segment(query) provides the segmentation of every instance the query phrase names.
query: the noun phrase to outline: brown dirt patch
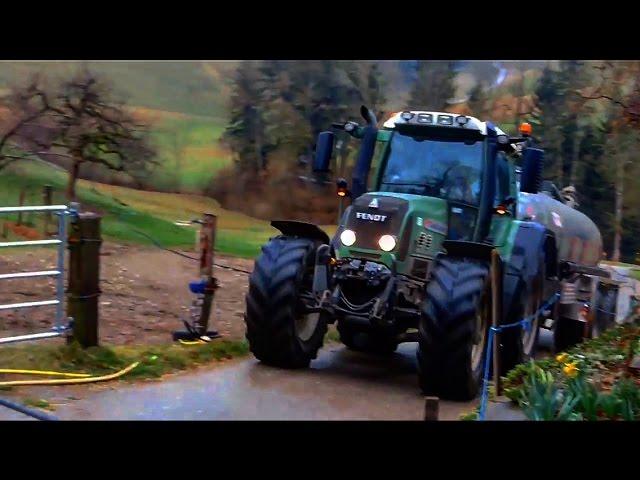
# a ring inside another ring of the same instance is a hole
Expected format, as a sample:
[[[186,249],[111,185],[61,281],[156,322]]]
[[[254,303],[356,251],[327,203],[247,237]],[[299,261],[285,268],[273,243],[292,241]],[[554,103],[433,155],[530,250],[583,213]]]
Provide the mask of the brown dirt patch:
[[[188,282],[198,279],[198,263],[152,247],[128,246],[104,242],[101,255],[100,341],[105,344],[146,344],[171,342],[171,331],[184,328],[180,318],[188,318],[188,309],[194,297],[188,290]],[[224,337],[231,339],[244,339],[244,296],[248,287],[247,275],[216,267],[214,273],[220,284],[220,288],[216,293],[210,327],[217,329]],[[54,309],[49,307],[11,311],[0,311],[0,337],[45,330],[52,325]],[[32,301],[54,297],[54,279],[22,280],[0,281],[0,304]],[[55,252],[46,250],[13,253],[0,257],[0,273],[43,270],[55,268]],[[217,255],[217,262],[251,271],[254,261]]]

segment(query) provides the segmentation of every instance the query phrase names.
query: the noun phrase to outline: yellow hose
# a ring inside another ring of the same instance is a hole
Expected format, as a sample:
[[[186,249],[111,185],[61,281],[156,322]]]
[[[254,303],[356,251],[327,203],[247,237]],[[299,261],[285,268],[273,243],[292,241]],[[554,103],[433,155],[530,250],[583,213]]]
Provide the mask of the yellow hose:
[[[0,382],[0,386],[14,386],[37,385],[64,385],[88,383],[100,382],[114,379],[124,375],[138,366],[140,362],[136,362],[117,372],[112,374],[94,377],[82,378],[62,379],[40,380],[25,380]],[[85,374],[76,374],[80,376]]]
[[[90,377],[92,374],[76,373],[57,372],[51,371],[27,370],[11,369],[0,369],[0,374],[17,374],[36,375],[59,376],[72,377],[81,378]]]
[[[190,341],[185,341],[180,339],[179,342],[184,345],[198,345],[206,343],[208,343],[202,340]]]

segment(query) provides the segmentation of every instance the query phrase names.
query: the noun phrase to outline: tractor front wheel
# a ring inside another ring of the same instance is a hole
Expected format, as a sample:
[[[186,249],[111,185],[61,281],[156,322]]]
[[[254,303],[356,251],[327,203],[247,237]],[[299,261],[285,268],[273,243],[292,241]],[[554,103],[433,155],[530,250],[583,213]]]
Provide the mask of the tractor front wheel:
[[[284,368],[306,368],[322,346],[327,327],[326,321],[323,314],[306,311],[304,297],[310,298],[312,284],[316,244],[312,240],[294,237],[279,236],[273,239],[262,248],[262,253],[255,262],[255,266],[249,280],[249,290],[246,296],[246,336],[249,342],[250,349],[256,357],[264,363]]]
[[[488,331],[491,315],[491,295],[488,264],[474,259],[441,257],[436,259],[426,291],[426,296],[421,309],[421,318],[419,326],[419,344],[417,353],[419,382],[423,392],[454,400],[471,400],[478,394],[481,385],[484,362],[488,340]]]

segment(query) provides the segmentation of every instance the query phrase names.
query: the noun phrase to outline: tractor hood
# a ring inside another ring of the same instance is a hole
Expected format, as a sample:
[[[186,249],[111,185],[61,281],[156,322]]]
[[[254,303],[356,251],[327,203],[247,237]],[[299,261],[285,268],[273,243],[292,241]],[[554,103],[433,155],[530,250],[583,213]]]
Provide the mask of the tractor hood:
[[[389,263],[392,255],[397,263],[399,273],[405,272],[410,275],[417,261],[429,261],[440,251],[442,242],[447,235],[448,225],[448,213],[447,202],[442,199],[418,195],[383,192],[370,192],[356,199],[346,212],[335,238],[336,249],[339,257],[363,258]],[[390,252],[383,252],[378,243],[381,235],[393,235],[396,240],[396,247]],[[340,234],[345,228],[355,232],[355,244],[348,246],[342,245],[339,239]]]
[[[345,227],[356,232],[357,240],[354,246],[362,249],[379,250],[378,240],[381,236],[386,234],[398,237],[405,217],[409,209],[409,202],[403,199],[394,197],[372,194],[365,194],[355,200],[347,217]]]

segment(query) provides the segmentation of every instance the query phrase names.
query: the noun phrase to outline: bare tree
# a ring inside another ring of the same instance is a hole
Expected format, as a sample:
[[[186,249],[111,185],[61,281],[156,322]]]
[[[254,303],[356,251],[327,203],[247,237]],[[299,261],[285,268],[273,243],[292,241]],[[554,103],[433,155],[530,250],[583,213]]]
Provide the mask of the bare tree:
[[[71,159],[67,189],[67,198],[73,201],[76,197],[75,187],[80,171],[80,167],[84,164],[102,165],[109,170],[127,172],[135,178],[147,174],[150,166],[157,162],[153,159],[154,153],[148,141],[148,133],[143,125],[138,123],[122,103],[114,99],[109,85],[88,71],[84,71],[68,81],[64,82],[52,108],[57,117],[57,132],[52,147],[62,149],[68,153]]]
[[[45,158],[58,156],[68,159],[69,176],[66,193],[69,200],[76,200],[75,186],[83,164],[101,165],[112,171],[126,172],[138,181],[146,175],[150,166],[156,163],[145,126],[138,123],[122,102],[115,99],[109,84],[86,70],[59,84],[55,94],[46,91],[39,79],[35,79],[25,88],[16,88],[5,101],[11,119],[0,137],[0,169],[15,160],[31,157]]]
[[[33,77],[25,87],[13,87],[8,95],[2,98],[0,102],[0,107],[4,110],[5,116],[0,127],[0,170],[18,160],[48,153],[55,134],[55,121],[51,104],[51,93],[47,92],[40,77]]]
[[[623,229],[624,209],[627,193],[625,189],[625,181],[629,174],[628,170],[633,161],[634,154],[640,141],[635,131],[640,121],[640,62],[634,61],[604,61],[593,66],[594,70],[598,72],[599,81],[589,88],[574,91],[583,101],[604,101],[611,113],[612,123],[612,132],[608,140],[608,152],[613,158],[615,167],[614,180],[615,194],[614,217],[614,241],[612,261],[620,261]]]

